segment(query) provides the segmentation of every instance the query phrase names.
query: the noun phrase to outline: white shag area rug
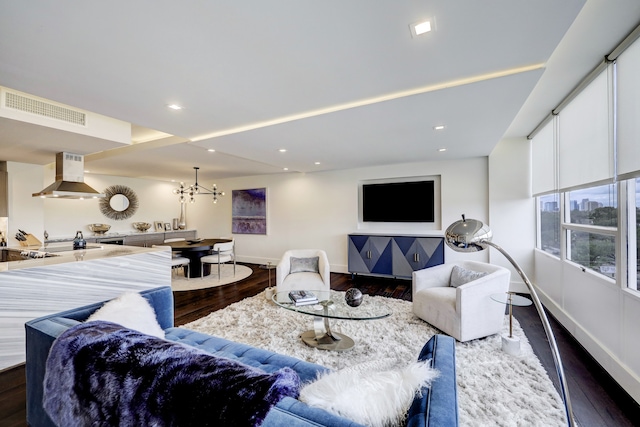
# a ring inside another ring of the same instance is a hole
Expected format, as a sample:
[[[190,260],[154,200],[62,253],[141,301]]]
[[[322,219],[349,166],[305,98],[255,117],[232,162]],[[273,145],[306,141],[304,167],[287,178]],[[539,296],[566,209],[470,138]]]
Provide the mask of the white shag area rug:
[[[253,270],[249,267],[241,265],[236,265],[235,276],[233,264],[222,264],[220,278],[218,276],[217,265],[211,265],[211,274],[202,278],[198,277],[188,279],[183,275],[181,271],[172,275],[172,291],[188,291],[215,287],[233,283],[248,277],[252,274]]]
[[[186,328],[296,357],[334,369],[339,369],[379,358],[395,357],[401,360],[414,361],[427,340],[439,331],[412,314],[411,302],[376,296],[364,296],[376,299],[376,303],[388,305],[393,313],[389,318],[367,321],[332,320],[332,329],[350,336],[356,343],[354,348],[345,352],[319,350],[306,346],[299,338],[300,333],[313,328],[313,317],[281,308],[266,299],[264,293],[248,298],[183,326]],[[464,343],[456,342],[456,361],[460,422],[462,426],[566,426],[563,404],[544,368],[535,355],[519,324],[514,318],[514,335],[521,337],[521,355],[516,357],[508,355],[501,350],[501,337],[497,335]],[[508,317],[505,316],[504,333],[508,333]]]

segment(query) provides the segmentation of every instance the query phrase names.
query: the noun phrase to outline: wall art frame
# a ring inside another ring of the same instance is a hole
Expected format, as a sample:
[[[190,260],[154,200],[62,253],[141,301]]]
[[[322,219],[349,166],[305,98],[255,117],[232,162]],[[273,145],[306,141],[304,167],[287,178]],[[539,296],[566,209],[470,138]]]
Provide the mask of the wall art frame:
[[[154,221],[154,227],[155,231],[164,231],[164,225],[162,221]]]
[[[235,234],[267,235],[267,187],[261,188],[238,190],[232,190],[232,233]]]

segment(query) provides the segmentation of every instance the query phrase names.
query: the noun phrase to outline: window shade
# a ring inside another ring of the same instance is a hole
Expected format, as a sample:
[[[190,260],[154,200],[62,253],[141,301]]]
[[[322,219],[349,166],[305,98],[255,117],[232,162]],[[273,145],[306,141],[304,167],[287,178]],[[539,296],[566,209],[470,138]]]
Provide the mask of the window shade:
[[[617,58],[617,100],[618,104],[617,155],[618,177],[625,178],[640,175],[640,54],[640,42],[636,41]]]
[[[587,184],[612,180],[614,172],[613,161],[614,156],[611,120],[609,81],[609,67],[599,75],[558,114],[558,121],[559,189],[563,190],[583,186]]]
[[[535,196],[555,191],[557,187],[555,135],[555,128],[556,118],[554,115],[551,120],[543,127],[540,130],[532,140],[532,193]]]

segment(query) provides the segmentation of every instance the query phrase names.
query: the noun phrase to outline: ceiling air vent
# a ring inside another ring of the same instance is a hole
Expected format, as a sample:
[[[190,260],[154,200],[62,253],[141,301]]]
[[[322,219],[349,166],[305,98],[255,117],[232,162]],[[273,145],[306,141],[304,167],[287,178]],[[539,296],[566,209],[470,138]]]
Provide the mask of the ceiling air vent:
[[[5,107],[17,110],[63,121],[67,123],[83,126],[86,126],[86,114],[82,112],[63,107],[31,98],[7,91],[5,99]]]

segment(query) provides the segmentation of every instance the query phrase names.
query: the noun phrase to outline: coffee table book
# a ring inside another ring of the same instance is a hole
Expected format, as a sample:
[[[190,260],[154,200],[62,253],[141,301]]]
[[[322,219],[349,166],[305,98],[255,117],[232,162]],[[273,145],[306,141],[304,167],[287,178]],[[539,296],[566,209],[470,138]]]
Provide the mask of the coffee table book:
[[[293,303],[297,306],[309,305],[318,303],[318,299],[312,292],[306,291],[289,291],[289,297]]]

